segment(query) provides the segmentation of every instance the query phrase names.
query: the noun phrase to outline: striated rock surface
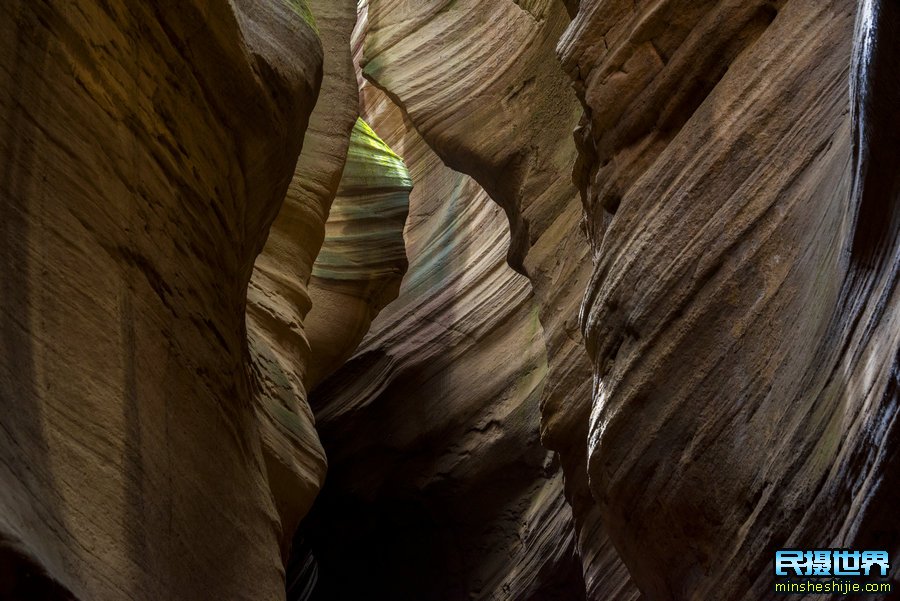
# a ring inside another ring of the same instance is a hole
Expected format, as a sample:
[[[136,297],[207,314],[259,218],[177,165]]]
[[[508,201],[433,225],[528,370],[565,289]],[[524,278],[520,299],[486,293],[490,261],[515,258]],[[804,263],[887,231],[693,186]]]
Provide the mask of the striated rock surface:
[[[282,553],[286,552],[300,519],[306,514],[325,478],[326,459],[314,427],[314,420],[306,399],[313,356],[304,322],[312,306],[309,284],[314,262],[325,237],[325,222],[341,181],[359,103],[356,77],[350,52],[350,37],[356,22],[356,3],[352,0],[308,0],[307,10],[314,16],[314,26],[324,49],[323,78],[317,102],[303,140],[303,147],[283,204],[271,228],[264,249],[255,262],[253,275],[248,290],[248,332],[253,363],[253,383],[257,388],[255,408],[262,431],[267,471],[282,521]]]
[[[391,96],[446,163],[473,175],[509,214],[513,238],[511,262],[530,275],[540,304],[550,367],[543,402],[544,444],[559,450],[576,519],[588,598],[626,598],[638,595],[603,535],[608,528],[640,590],[651,599],[759,598],[768,594],[770,551],[779,546],[848,546],[875,534],[874,522],[896,531],[876,509],[892,494],[885,487],[896,407],[897,304],[896,193],[887,160],[870,158],[890,145],[892,127],[886,107],[892,100],[890,59],[858,54],[855,125],[851,128],[848,80],[856,5],[846,2],[647,3],[588,1],[566,5],[573,17],[558,50],[586,112],[576,134],[580,154],[575,172],[587,216],[586,227],[595,263],[584,306],[583,325],[593,366],[593,387],[579,352],[572,295],[558,292],[586,283],[587,253],[574,234],[577,208],[566,221],[566,185],[540,186],[536,162],[565,147],[540,108],[552,97],[558,123],[567,101],[548,72],[527,60],[547,50],[540,32],[554,30],[553,6],[443,2],[409,4],[372,0],[365,73]],[[518,115],[503,110],[528,89],[527,78],[544,83]],[[864,2],[863,29],[892,15]],[[500,34],[476,44],[486,14]],[[890,56],[892,28],[883,25],[880,47],[881,57]],[[877,144],[864,135],[868,122],[879,122]]]
[[[339,367],[352,353],[366,334],[372,321],[383,307],[397,296],[401,279],[408,266],[403,231],[409,208],[409,199],[412,182],[404,161],[361,119],[357,119],[353,128],[340,185],[326,222],[324,243],[315,263],[309,285],[312,309],[305,319],[304,328],[309,345],[303,383],[311,389],[325,376]],[[319,563],[308,538],[308,527],[285,533],[294,536],[286,567],[287,601],[306,601],[318,587]],[[352,517],[342,514],[341,519],[349,521]],[[351,47],[348,41],[344,50],[349,53]]]
[[[894,107],[897,97],[897,10],[877,2],[861,2],[855,66],[850,72],[856,3],[844,1],[720,2],[614,2],[582,0],[559,49],[584,106],[578,175],[596,264],[584,304],[583,325],[595,376],[589,443],[591,487],[607,526],[638,587],[648,599],[771,598],[771,553],[778,547],[889,547],[897,558],[896,541],[878,540],[874,532],[897,532],[897,514],[883,509],[897,471],[888,458],[896,454],[897,350],[900,345],[897,173],[893,150],[898,130]]]
[[[900,586],[900,428],[900,179],[895,151],[900,145],[900,7],[884,0],[368,0],[286,0],[138,3],[11,1],[0,12],[0,599],[380,599],[509,601],[772,599],[772,552],[779,547],[889,549],[894,587]]]
[[[397,298],[380,313],[355,356],[316,389],[311,399],[331,464],[329,479],[309,521],[309,535],[321,572],[316,599],[333,599],[378,594],[391,599],[576,599],[583,595],[576,559],[570,512],[562,493],[562,473],[539,443],[539,401],[547,368],[542,334],[528,280],[507,266],[508,224],[501,208],[470,178],[443,165],[390,100],[373,88],[365,87],[364,112],[408,165],[413,182],[405,238],[410,264]]]
[[[308,374],[310,386],[314,386],[349,358],[367,332],[372,321],[383,307],[397,297],[401,280],[408,266],[403,230],[407,218],[412,181],[404,162],[362,119],[358,119],[353,129],[346,168],[326,225],[325,241],[314,265],[310,287],[313,305],[308,328],[314,358]]]
[[[0,9],[0,157],[0,402],[0,597],[16,599],[279,599],[284,593],[279,518],[264,467],[260,428],[252,404],[244,321],[246,290],[254,262],[288,187],[321,78],[322,50],[303,2],[221,2],[101,3],[85,1],[57,3],[6,1]]]
[[[306,364],[305,383],[310,389],[337,368],[352,354],[380,310],[397,296],[401,279],[408,266],[403,231],[409,208],[409,198],[412,182],[403,160],[361,119],[357,119],[353,128],[340,185],[326,224],[324,243],[315,263],[309,289],[313,309],[307,317],[305,327],[309,341],[310,359]],[[306,601],[318,587],[319,564],[308,539],[307,527],[294,534],[293,544],[287,564],[287,600]],[[351,46],[348,41],[343,50],[349,54]]]
[[[570,18],[560,2],[464,2],[430,1],[414,5],[396,0],[369,0],[370,29],[365,44],[365,75],[397,101],[422,137],[447,165],[471,175],[506,210],[512,236],[508,260],[531,279],[544,335],[549,368],[541,398],[543,443],[558,453],[566,478],[566,493],[574,509],[579,553],[584,563],[584,581],[589,598],[636,598],[636,592],[605,533],[587,484],[586,449],[592,380],[591,365],[581,343],[578,312],[591,271],[590,247],[581,228],[582,208],[578,192],[568,175],[578,156],[571,137],[582,109],[556,57],[554,49]],[[549,535],[563,540],[565,531]]]
[[[364,75],[398,102],[422,136],[448,166],[473,176],[507,212],[511,229],[510,263],[521,271],[530,246],[568,207],[567,199],[576,195],[567,177],[560,178],[574,159],[570,133],[580,111],[564,73],[559,68],[552,49],[568,20],[564,7],[548,0],[518,3],[507,0],[492,2],[438,0],[410,3],[403,0],[369,0],[369,32],[365,40]]]

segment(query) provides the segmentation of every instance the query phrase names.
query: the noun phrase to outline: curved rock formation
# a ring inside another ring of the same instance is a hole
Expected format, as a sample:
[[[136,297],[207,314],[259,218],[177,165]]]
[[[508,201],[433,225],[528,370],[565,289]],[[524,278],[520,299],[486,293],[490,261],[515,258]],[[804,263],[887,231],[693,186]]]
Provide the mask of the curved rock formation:
[[[310,289],[313,308],[305,321],[312,352],[304,382],[310,387],[339,367],[353,352],[382,308],[397,297],[401,279],[408,266],[403,231],[408,211],[412,182],[404,162],[362,119],[358,119],[353,129],[346,165],[338,193],[328,217],[324,244],[314,266]],[[287,567],[287,597],[289,601],[306,601],[318,587],[318,563],[305,528],[296,534]],[[349,517],[343,514],[340,519],[350,521]]]
[[[568,7],[574,19],[560,42],[560,55],[586,111],[577,133],[580,154],[575,178],[582,190],[595,265],[584,308],[587,349],[594,362],[593,411],[589,417],[585,371],[576,344],[554,342],[574,330],[574,320],[559,319],[572,296],[548,293],[552,285],[581,283],[587,261],[569,251],[569,269],[539,253],[542,242],[557,249],[565,220],[529,219],[531,205],[557,212],[566,202],[537,203],[548,195],[520,166],[532,165],[561,139],[531,106],[566,106],[552,85],[539,86],[541,98],[515,117],[503,110],[520,92],[537,69],[527,58],[542,52],[541,35],[521,33],[553,29],[553,7],[496,2],[489,8],[442,2],[419,4],[371,1],[366,73],[395,100],[446,163],[472,174],[508,212],[515,241],[510,259],[530,274],[541,304],[550,364],[566,365],[549,376],[543,409],[544,443],[560,452],[577,521],[589,598],[634,597],[626,575],[602,537],[605,522],[643,594],[654,599],[766,596],[770,548],[777,545],[838,546],[853,543],[878,491],[889,452],[879,453],[896,409],[895,366],[898,343],[896,300],[896,199],[885,161],[878,165],[872,209],[851,189],[848,72],[855,5],[848,3],[779,2],[651,3],[584,1]],[[484,14],[503,34],[475,48]],[[585,482],[585,441],[590,421],[591,496]],[[877,70],[885,83],[893,69],[886,58]],[[893,97],[886,83],[875,97],[888,105]],[[891,123],[878,128],[883,141],[890,138]],[[840,518],[823,515],[828,507],[841,507]]]
[[[422,136],[448,166],[473,176],[507,212],[511,227],[510,264],[522,271],[530,246],[566,209],[574,191],[567,178],[560,178],[574,159],[570,133],[578,115],[578,105],[552,52],[568,19],[562,6],[550,0],[481,2],[474,0],[427,0],[413,4],[402,0],[369,0],[369,32],[365,39],[364,75],[389,94],[408,115]]]
[[[125,3],[10,1],[0,12],[0,600],[249,599],[381,599],[514,601],[772,599],[772,554],[779,547],[888,549],[893,587],[900,587],[900,290],[900,118],[900,7],[885,0],[306,0]]]
[[[596,264],[583,309],[585,337],[594,365],[595,383],[589,447],[591,487],[612,536],[639,588],[649,599],[770,598],[772,548],[857,547],[860,526],[884,481],[897,409],[897,351],[900,341],[896,170],[885,153],[896,144],[896,78],[896,9],[877,11],[878,3],[863,2],[852,98],[847,84],[856,5],[845,1],[619,3],[583,0],[559,47],[565,68],[574,78],[586,111],[579,139],[583,166],[579,173]],[[883,513],[877,518],[888,528],[891,518]]]
[[[327,221],[325,242],[314,265],[310,288],[313,304],[308,327],[314,359],[310,366],[309,383],[312,387],[337,368],[353,353],[381,309],[397,297],[401,280],[408,267],[403,231],[409,209],[409,199],[412,182],[403,160],[362,119],[358,119],[354,127],[346,166],[338,193]]]
[[[244,320],[246,289],[255,259],[287,189],[321,79],[322,49],[301,3],[216,2],[100,3],[82,0],[62,3],[6,1],[0,9],[0,95],[2,175],[0,179],[0,498],[0,595],[5,598],[154,599],[276,599],[283,595],[283,569],[278,550],[279,521],[263,465],[260,432],[252,407]]]
[[[566,492],[574,509],[579,550],[589,598],[636,598],[636,593],[605,532],[587,484],[586,447],[592,376],[590,363],[581,343],[578,312],[591,271],[590,248],[581,228],[582,208],[577,191],[567,174],[577,158],[571,135],[581,109],[555,54],[556,42],[570,20],[563,6],[555,2],[518,3],[434,0],[413,4],[392,0],[369,0],[370,29],[365,41],[365,76],[395,99],[425,140],[447,165],[473,176],[506,211],[511,227],[510,264],[527,273],[534,288],[545,339],[549,368],[541,401],[543,443],[559,453],[566,480]]]
[[[547,370],[543,341],[527,280],[507,267],[508,227],[502,211],[473,180],[444,166],[389,100],[369,87],[365,95],[365,112],[409,164],[415,186],[410,196],[410,214],[405,236],[410,265],[398,298],[381,312],[356,355],[313,393],[312,401],[331,464],[330,478],[311,520],[310,536],[323,573],[317,598],[352,598],[373,591],[395,599],[527,599],[578,598],[581,587],[563,590],[569,578],[581,581],[574,554],[570,513],[562,495],[561,473],[539,443],[539,400]]]
[[[323,77],[318,99],[303,140],[303,147],[283,204],[271,228],[264,249],[256,261],[248,292],[248,331],[253,362],[253,383],[257,388],[255,407],[262,432],[268,476],[282,521],[282,552],[285,556],[299,521],[308,511],[325,477],[326,459],[314,427],[314,420],[306,398],[313,355],[304,323],[312,306],[308,288],[314,262],[325,238],[325,223],[344,171],[352,130],[357,118],[359,102],[355,72],[350,51],[350,37],[356,22],[356,3],[352,0],[308,0],[307,14],[314,15],[315,29],[322,42],[324,51]]]

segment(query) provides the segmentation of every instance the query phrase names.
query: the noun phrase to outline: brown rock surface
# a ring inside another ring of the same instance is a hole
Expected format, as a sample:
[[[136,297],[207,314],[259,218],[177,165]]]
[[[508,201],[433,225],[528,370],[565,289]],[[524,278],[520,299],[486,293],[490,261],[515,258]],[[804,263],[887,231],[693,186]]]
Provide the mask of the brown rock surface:
[[[157,3],[11,1],[0,12],[0,599],[284,599],[307,599],[755,601],[772,598],[772,554],[777,547],[889,549],[895,588],[900,578],[900,290],[900,119],[900,7],[884,0],[374,0],[299,0]]]
[[[580,154],[575,178],[582,190],[595,265],[584,310],[588,349],[594,364],[593,413],[586,402],[590,386],[571,316],[576,296],[562,291],[586,283],[587,253],[572,234],[579,210],[568,211],[567,192],[548,156],[565,163],[566,100],[551,62],[540,62],[564,17],[550,4],[371,1],[365,73],[395,100],[427,142],[447,164],[472,175],[508,211],[513,237],[510,261],[530,275],[540,305],[550,366],[543,403],[544,443],[562,454],[590,599],[636,595],[603,534],[605,520],[640,588],[650,598],[757,598],[767,590],[770,548],[783,544],[826,546],[855,542],[869,502],[878,498],[886,458],[874,450],[889,437],[896,402],[892,381],[898,343],[895,189],[877,178],[872,186],[883,198],[867,213],[859,191],[852,194],[848,78],[855,4],[800,2],[647,3],[586,1],[567,6],[574,18],[560,42],[560,54],[586,112],[577,136]],[[585,450],[591,452],[591,496],[586,487]],[[840,518],[825,516],[828,507],[841,507]],[[885,107],[880,130],[891,131]],[[859,469],[873,480],[854,483]]]
[[[252,408],[244,318],[246,291],[253,264],[287,189],[321,77],[322,51],[302,3],[237,2],[95,3],[5,2],[0,10],[0,154],[3,158],[0,212],[0,557],[0,595],[5,598],[154,599],[276,599],[284,596],[279,520],[264,468],[259,428]]]
[[[365,46],[365,75],[397,101],[422,137],[446,164],[470,175],[506,210],[512,234],[509,262],[529,275],[535,294],[545,338],[549,369],[541,399],[543,444],[558,452],[566,477],[566,491],[575,512],[577,538],[589,597],[629,599],[636,594],[616,553],[608,541],[587,484],[586,441],[592,377],[590,364],[581,342],[577,315],[591,271],[589,245],[581,229],[582,209],[578,194],[568,174],[577,157],[571,136],[580,112],[575,94],[555,55],[555,47],[569,20],[565,8],[557,2],[519,3],[434,0],[413,5],[399,0],[369,0],[370,31]]]
[[[897,350],[900,345],[900,301],[897,288],[898,224],[896,165],[886,156],[897,142],[896,104],[896,9],[885,11],[879,68],[866,73],[864,52],[854,75],[857,85],[852,123],[848,79],[856,4],[842,1],[632,3],[584,0],[560,45],[561,56],[585,105],[579,174],[596,264],[585,302],[583,324],[596,378],[589,443],[591,487],[611,535],[641,591],[650,599],[771,598],[772,550],[781,547],[844,547],[867,543],[859,526],[870,518],[896,533],[896,515],[871,513],[896,449]]]
[[[284,554],[300,520],[306,514],[325,477],[326,461],[307,401],[307,391],[311,383],[310,372],[316,363],[310,347],[307,316],[313,304],[309,284],[315,260],[325,237],[325,224],[343,174],[353,127],[357,119],[359,102],[356,77],[350,52],[350,37],[356,22],[356,4],[354,0],[307,0],[324,50],[323,80],[285,200],[271,228],[264,249],[256,261],[248,292],[248,331],[253,362],[254,383],[258,390],[255,407],[262,431],[267,471],[282,521],[282,544]]]
[[[508,225],[503,212],[473,180],[443,165],[389,99],[367,86],[363,111],[407,162],[414,185],[405,237],[410,264],[397,299],[381,312],[355,356],[313,392],[312,401],[331,464],[329,480],[313,515],[310,536],[322,571],[318,598],[353,598],[374,591],[391,599],[576,599],[583,594],[575,555],[570,511],[563,497],[561,472],[539,443],[539,401],[547,368],[543,340],[528,281],[507,266]]]
[[[307,322],[314,359],[311,363],[308,377],[310,386],[316,385],[349,358],[362,340],[379,311],[397,297],[401,280],[408,266],[403,231],[409,209],[409,199],[412,182],[403,160],[360,118],[354,126],[346,167],[326,225],[325,241],[314,265],[310,287],[314,307]]]

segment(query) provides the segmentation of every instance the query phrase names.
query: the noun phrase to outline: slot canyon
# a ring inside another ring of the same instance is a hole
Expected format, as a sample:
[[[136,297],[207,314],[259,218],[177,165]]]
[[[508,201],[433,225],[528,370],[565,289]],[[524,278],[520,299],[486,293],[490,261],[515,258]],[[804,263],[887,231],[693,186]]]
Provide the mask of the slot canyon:
[[[3,0],[0,14],[0,601],[754,601],[782,599],[900,599],[900,5],[885,0]],[[779,592],[779,551],[887,553],[858,582],[880,582],[877,593]]]

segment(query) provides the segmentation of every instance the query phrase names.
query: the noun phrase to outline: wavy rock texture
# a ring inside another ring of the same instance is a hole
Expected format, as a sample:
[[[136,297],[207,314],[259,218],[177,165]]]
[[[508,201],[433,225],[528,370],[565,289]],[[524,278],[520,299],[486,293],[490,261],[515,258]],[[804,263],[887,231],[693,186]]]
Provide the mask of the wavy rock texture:
[[[572,234],[577,208],[567,215],[566,186],[557,180],[543,187],[541,159],[568,157],[559,128],[569,111],[551,62],[535,63],[565,19],[561,8],[543,4],[409,3],[372,0],[365,72],[401,106],[424,139],[448,165],[473,175],[507,211],[513,235],[510,262],[530,275],[539,301],[551,368],[543,404],[545,444],[560,452],[576,517],[588,598],[628,598],[637,594],[603,535],[606,523],[641,591],[650,599],[757,598],[767,593],[769,550],[777,545],[836,545],[856,541],[879,492],[889,451],[875,451],[888,438],[897,400],[892,373],[897,348],[895,195],[881,165],[870,212],[852,184],[848,76],[855,5],[836,2],[582,2],[566,6],[575,18],[560,42],[560,56],[586,112],[576,135],[580,152],[576,174],[587,214],[586,228],[596,263],[583,310],[587,349],[594,363],[593,412],[588,413],[589,380],[572,317],[573,295],[558,292],[585,283],[586,251]],[[540,252],[564,239],[571,245],[565,253]],[[591,496],[585,477],[585,451],[590,453]],[[823,513],[834,506],[843,508],[840,519]]]
[[[353,0],[114,3],[10,0],[0,12],[0,599],[284,599],[306,599],[755,601],[772,598],[772,551],[780,547],[889,548],[894,586],[900,586],[900,290],[900,119],[900,6],[885,0],[379,0],[362,1],[359,25]],[[314,509],[291,538],[324,481],[327,448],[331,472]],[[363,52],[365,82],[350,58]]]
[[[18,599],[278,599],[284,595],[279,518],[265,474],[260,432],[252,406],[244,321],[246,290],[254,262],[288,187],[321,77],[322,49],[301,4],[236,2],[186,3],[5,2],[0,9],[0,112],[2,171],[0,178],[0,536],[0,597]]]
[[[505,261],[509,240],[507,221],[502,211],[473,180],[444,166],[390,100],[373,88],[365,87],[364,112],[408,163],[414,183],[405,238],[410,265],[397,299],[380,313],[356,355],[315,391],[312,400],[331,463],[330,478],[312,517],[311,538],[323,575],[315,598],[332,599],[378,594],[391,599],[577,599],[581,588],[565,589],[571,579],[580,580],[568,507],[563,498],[561,472],[539,443],[539,400],[547,370],[542,335],[527,279],[511,270]]]
[[[402,277],[408,267],[403,231],[408,212],[412,181],[404,162],[362,119],[358,119],[353,129],[346,163],[339,189],[327,221],[325,240],[315,264],[309,288],[313,309],[307,317],[306,326],[312,351],[305,382],[311,389],[323,377],[336,369],[352,354],[383,307],[396,298]],[[287,566],[287,597],[289,601],[306,601],[318,587],[319,564],[308,539],[307,527],[296,533]],[[343,565],[340,578],[345,582],[347,565]],[[340,519],[349,523],[354,517],[342,514]]]
[[[271,228],[264,249],[256,261],[248,292],[248,332],[253,363],[254,384],[258,391],[255,408],[262,431],[267,471],[282,521],[282,551],[285,555],[299,521],[309,509],[325,478],[326,461],[307,401],[313,355],[304,323],[312,305],[308,287],[314,263],[325,237],[325,222],[341,181],[350,143],[351,133],[358,115],[358,88],[350,50],[350,37],[356,22],[357,7],[354,0],[307,0],[324,52],[323,78],[316,106],[311,115],[303,140],[303,147],[283,204]]]
[[[536,296],[548,360],[548,372],[541,400],[543,444],[558,452],[566,478],[566,493],[574,509],[579,555],[584,563],[584,577],[588,598],[636,598],[636,592],[606,535],[587,483],[586,450],[592,379],[590,363],[581,342],[578,312],[591,271],[590,247],[581,229],[582,209],[578,194],[568,175],[578,156],[571,137],[581,109],[555,54],[555,46],[569,21],[565,8],[557,2],[521,2],[431,1],[413,4],[395,0],[369,0],[370,29],[365,44],[365,74],[399,104],[422,137],[446,164],[475,178],[506,211],[511,230],[510,263],[529,275]],[[562,540],[564,532],[553,535]]]
[[[583,326],[596,377],[589,443],[591,487],[612,537],[640,590],[649,599],[770,599],[772,550],[781,547],[862,547],[889,543],[896,558],[896,540],[877,540],[876,531],[897,533],[896,513],[883,510],[896,474],[897,350],[900,345],[900,299],[898,295],[898,192],[895,153],[897,82],[897,8],[863,1],[852,97],[847,88],[856,5],[849,1],[620,2],[584,0],[561,42],[560,54],[586,108],[579,140],[583,166],[578,171],[596,263],[584,306]]]
[[[310,385],[314,386],[348,359],[365,335],[378,312],[398,295],[400,284],[408,265],[403,232],[409,209],[409,199],[412,182],[404,162],[362,119],[358,119],[353,130],[346,168],[326,225],[325,242],[315,262],[310,287],[313,305],[308,328],[314,357],[308,376]]]

